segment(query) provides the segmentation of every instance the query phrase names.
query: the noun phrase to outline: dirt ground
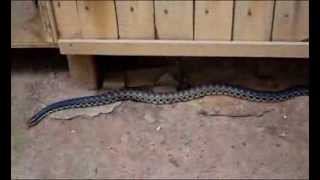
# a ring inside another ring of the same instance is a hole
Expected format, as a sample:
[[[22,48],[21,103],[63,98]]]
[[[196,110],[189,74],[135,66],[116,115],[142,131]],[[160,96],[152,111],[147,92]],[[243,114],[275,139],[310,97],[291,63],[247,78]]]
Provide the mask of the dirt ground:
[[[259,89],[280,89],[297,84],[308,84],[308,67],[307,60],[266,60],[253,62],[237,60],[215,61],[196,61],[180,58],[178,71],[174,62],[168,67],[137,68],[125,69],[125,73],[108,71],[105,75],[104,88],[98,92],[81,88],[69,78],[66,60],[54,51],[43,52],[29,50],[26,52],[15,52],[12,57],[11,91],[12,171],[12,178],[129,178],[267,178],[298,179],[309,178],[309,97],[298,97],[282,103],[254,103],[223,96],[208,97],[184,103],[160,106],[130,102],[124,102],[84,111],[61,112],[47,118],[35,128],[27,129],[26,122],[35,112],[49,103],[67,98],[99,93],[108,88],[128,86],[157,85],[161,88],[173,90],[183,81],[192,84],[208,82],[226,82]],[[110,60],[102,66],[111,69],[113,61],[121,62],[129,57]],[[114,74],[126,74],[125,79]],[[135,59],[140,63],[141,59],[131,58],[130,63]],[[151,78],[155,73],[157,77]]]

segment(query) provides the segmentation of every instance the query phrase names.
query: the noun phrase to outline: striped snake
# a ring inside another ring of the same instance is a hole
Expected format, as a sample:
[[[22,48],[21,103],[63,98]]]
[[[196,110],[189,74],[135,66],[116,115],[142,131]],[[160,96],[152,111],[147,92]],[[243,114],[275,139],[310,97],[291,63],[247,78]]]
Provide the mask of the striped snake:
[[[33,116],[27,123],[29,127],[35,126],[51,113],[68,109],[83,108],[106,105],[121,101],[130,101],[146,103],[160,105],[184,102],[196,99],[206,96],[221,95],[229,96],[255,102],[265,102],[274,103],[288,100],[288,99],[299,96],[308,96],[309,92],[308,88],[304,86],[298,86],[279,91],[259,91],[234,85],[222,84],[210,84],[208,85],[202,85],[176,92],[170,93],[156,93],[130,89],[109,91],[100,95],[80,97],[56,102],[45,107]]]

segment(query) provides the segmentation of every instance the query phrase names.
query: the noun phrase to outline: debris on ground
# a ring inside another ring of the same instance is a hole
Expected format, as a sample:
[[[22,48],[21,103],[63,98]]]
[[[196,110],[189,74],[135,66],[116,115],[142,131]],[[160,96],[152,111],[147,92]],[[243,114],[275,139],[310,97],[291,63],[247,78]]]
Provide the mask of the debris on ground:
[[[52,119],[69,120],[82,116],[86,116],[92,118],[93,118],[102,114],[106,114],[110,113],[116,108],[122,104],[122,102],[117,102],[112,104],[103,106],[93,107],[86,108],[72,109],[56,112],[50,115],[50,116]]]

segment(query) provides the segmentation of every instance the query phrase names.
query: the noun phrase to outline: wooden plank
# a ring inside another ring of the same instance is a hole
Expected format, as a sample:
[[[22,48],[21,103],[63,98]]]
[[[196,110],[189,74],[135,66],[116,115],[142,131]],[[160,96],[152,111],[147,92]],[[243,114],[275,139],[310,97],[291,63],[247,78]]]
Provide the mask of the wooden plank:
[[[228,0],[210,1],[206,1],[196,0],[195,3],[195,40],[231,40],[232,23],[233,15],[233,1]]]
[[[25,47],[23,48],[40,47],[54,47],[55,45],[50,35],[44,28],[40,14],[42,14],[32,1],[11,1],[11,48],[18,48]]]
[[[155,22],[157,35],[158,39],[183,40],[193,40],[193,1],[167,1],[155,0]]]
[[[52,38],[53,42],[57,43],[58,36],[57,27],[55,18],[54,13],[52,1],[38,1],[39,6],[40,10],[40,13],[43,13],[43,17],[41,14],[42,19],[44,16],[44,22],[47,30],[50,34]]]
[[[110,39],[116,39],[118,38],[117,27],[116,15],[114,1],[78,1],[77,3],[81,26],[82,37],[85,38]]]
[[[271,36],[272,23],[273,13],[273,8],[274,2],[273,0],[261,1],[262,0],[256,1],[251,1],[235,0],[234,24],[233,39],[236,40],[262,41],[266,41],[270,40]]]
[[[306,42],[273,42],[269,41],[267,42],[257,41],[253,42],[247,41],[205,41],[175,40],[85,40],[77,39],[79,40],[66,39],[59,41],[60,52],[63,54],[78,54],[117,55],[138,55],[161,56],[213,56],[218,57],[220,56],[229,57],[291,57],[304,58],[309,57],[309,44]]]
[[[12,43],[11,44],[11,48],[58,48],[58,47],[57,43],[52,43],[50,42],[51,43],[44,42],[46,43],[29,43],[31,42],[24,43],[18,42],[14,42]]]
[[[154,28],[154,14],[153,1],[136,1],[132,0],[130,1],[116,0],[116,11],[118,20],[119,34],[119,39],[154,39],[155,35]]]
[[[81,36],[81,30],[80,23],[77,10],[77,4],[76,0],[65,1],[63,0],[54,0],[56,1],[52,1],[53,5],[54,16],[55,16],[58,33],[58,38],[80,38]]]
[[[305,41],[309,39],[309,1],[301,0],[291,0],[285,1],[276,1],[275,11],[275,15],[273,29],[273,41]]]
[[[87,55],[67,55],[68,60],[69,70],[71,76],[74,81],[81,86],[85,87],[89,89],[97,89],[99,86],[99,78],[98,72],[99,72],[97,68],[96,62],[93,56]]]
[[[49,13],[50,13],[48,8],[50,5],[50,1],[39,1],[38,4],[39,11],[42,24],[43,29],[46,35],[47,40],[50,42],[54,42],[54,30],[52,26],[52,22],[50,20]]]

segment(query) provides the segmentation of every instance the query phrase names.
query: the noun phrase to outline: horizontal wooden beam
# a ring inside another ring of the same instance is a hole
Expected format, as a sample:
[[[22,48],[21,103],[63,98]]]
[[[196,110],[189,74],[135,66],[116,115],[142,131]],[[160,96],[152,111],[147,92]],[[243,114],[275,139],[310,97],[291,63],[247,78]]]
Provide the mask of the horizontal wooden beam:
[[[11,48],[58,48],[58,45],[55,43],[12,43],[11,46]]]
[[[309,42],[274,42],[252,41],[203,41],[181,40],[118,40],[74,39],[63,39],[58,41],[58,45],[62,54],[91,55],[134,55],[157,56],[192,56],[215,57],[282,57],[305,58],[309,57]]]

